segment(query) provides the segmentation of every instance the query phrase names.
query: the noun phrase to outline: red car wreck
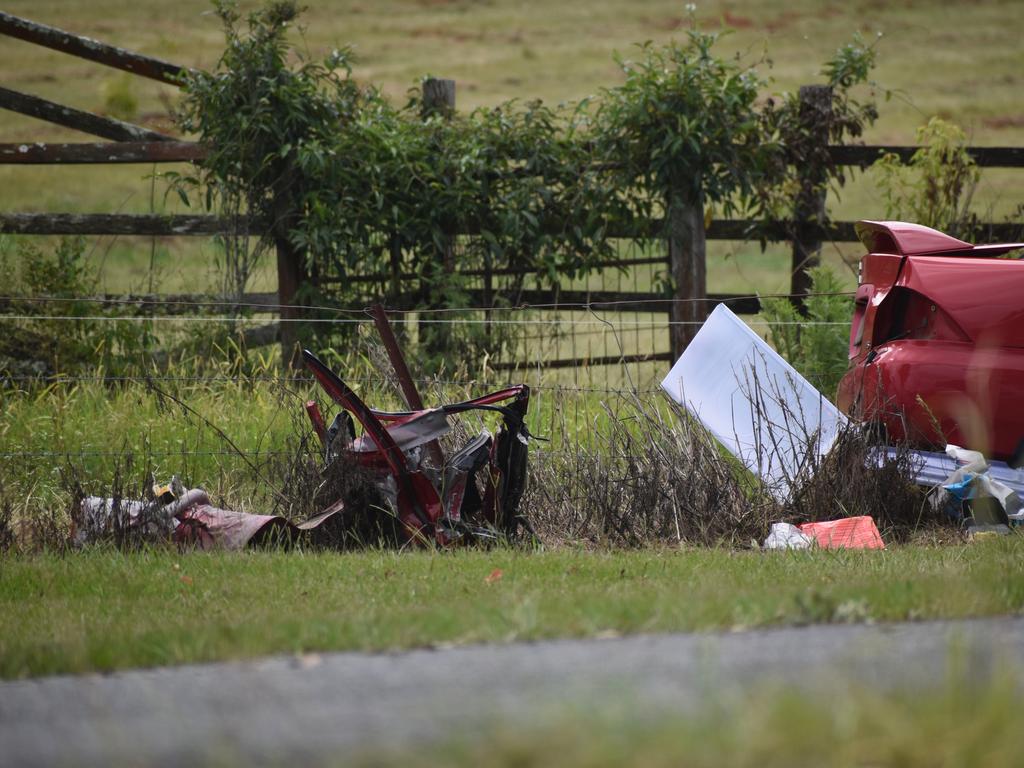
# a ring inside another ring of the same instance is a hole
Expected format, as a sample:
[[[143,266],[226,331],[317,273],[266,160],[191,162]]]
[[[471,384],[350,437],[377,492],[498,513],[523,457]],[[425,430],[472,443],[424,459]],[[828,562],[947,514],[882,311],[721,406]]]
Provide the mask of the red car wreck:
[[[867,423],[884,426],[890,440],[908,440],[923,447],[953,443],[974,448],[995,459],[1010,460],[1024,440],[1024,261],[1005,257],[1024,244],[973,245],[924,226],[907,223],[862,221],[857,224],[856,233],[868,252],[862,259],[849,342],[850,367],[838,388],[837,403],[842,410]]]

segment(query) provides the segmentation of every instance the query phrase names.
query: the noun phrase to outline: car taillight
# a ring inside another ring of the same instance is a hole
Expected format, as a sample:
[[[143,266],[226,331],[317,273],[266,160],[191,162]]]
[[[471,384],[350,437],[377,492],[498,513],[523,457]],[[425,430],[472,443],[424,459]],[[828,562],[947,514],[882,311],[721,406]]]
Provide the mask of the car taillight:
[[[894,290],[887,301],[887,311],[876,320],[874,332],[876,346],[885,342],[899,339],[918,340],[930,339],[952,341],[966,341],[970,339],[949,314],[929,298],[914,290],[901,287]]]

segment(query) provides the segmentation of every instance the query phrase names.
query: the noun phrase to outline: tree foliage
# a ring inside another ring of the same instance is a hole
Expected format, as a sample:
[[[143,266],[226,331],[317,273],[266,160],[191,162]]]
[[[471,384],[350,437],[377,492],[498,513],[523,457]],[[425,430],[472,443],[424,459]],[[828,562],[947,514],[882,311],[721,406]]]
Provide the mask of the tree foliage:
[[[848,365],[848,347],[849,321],[852,310],[850,297],[835,273],[828,266],[818,266],[809,269],[812,285],[811,295],[805,299],[803,311],[798,310],[788,299],[773,297],[762,299],[761,318],[768,323],[769,339],[781,355],[828,397],[832,397]]]
[[[233,217],[238,229],[226,242],[232,290],[240,294],[262,248],[283,237],[302,253],[313,286],[330,283],[336,299],[356,301],[363,295],[349,279],[354,274],[379,274],[391,301],[422,307],[465,306],[467,284],[459,271],[527,269],[548,287],[587,273],[617,253],[610,233],[615,229],[649,237],[651,223],[671,200],[712,204],[727,213],[742,211],[764,220],[785,216],[794,158],[801,159],[799,118],[792,97],[762,100],[766,81],[752,65],[714,53],[721,34],[690,29],[683,40],[660,46],[644,44],[638,62],[621,62],[625,82],[604,92],[594,101],[554,110],[538,102],[511,102],[466,114],[423,116],[418,90],[400,107],[352,77],[350,52],[342,48],[321,61],[310,61],[293,51],[286,36],[299,11],[292,2],[274,2],[244,19],[229,0],[217,0],[215,7],[223,23],[227,48],[215,68],[190,78],[180,116],[181,125],[211,149],[198,175],[173,178],[182,197]],[[874,107],[850,100],[850,89],[863,81],[873,65],[873,49],[857,44],[843,48],[824,70],[835,91],[831,136],[858,135]],[[397,296],[398,276],[411,273],[419,278],[411,295]],[[248,221],[259,221],[262,233],[250,248]],[[505,287],[523,287],[522,276]]]
[[[958,237],[971,237],[979,219],[971,210],[971,202],[980,177],[980,172],[966,147],[966,135],[959,127],[934,116],[916,132],[920,146],[907,165],[903,165],[898,156],[888,152],[873,165],[889,218],[908,218],[923,225],[939,229]]]
[[[777,182],[779,146],[756,103],[761,89],[766,85],[753,66],[746,66],[737,59],[722,59],[711,51],[722,35],[690,29],[684,42],[658,46],[645,42],[638,61],[620,61],[626,82],[606,91],[598,113],[597,138],[603,154],[621,164],[615,181],[625,188],[635,189],[644,214],[674,195],[695,202],[703,200],[722,205],[726,212],[756,196],[759,189]]]

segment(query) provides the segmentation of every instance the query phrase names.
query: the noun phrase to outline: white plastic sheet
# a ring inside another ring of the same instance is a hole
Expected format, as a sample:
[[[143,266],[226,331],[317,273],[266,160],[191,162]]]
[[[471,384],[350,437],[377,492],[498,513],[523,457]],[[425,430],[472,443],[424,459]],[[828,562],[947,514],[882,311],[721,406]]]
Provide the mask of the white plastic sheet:
[[[820,458],[828,453],[846,420],[840,412],[763,340],[725,306],[719,304],[661,384],[669,396],[688,410],[751,471],[760,476],[768,489],[781,501],[785,501],[796,486],[810,475]]]

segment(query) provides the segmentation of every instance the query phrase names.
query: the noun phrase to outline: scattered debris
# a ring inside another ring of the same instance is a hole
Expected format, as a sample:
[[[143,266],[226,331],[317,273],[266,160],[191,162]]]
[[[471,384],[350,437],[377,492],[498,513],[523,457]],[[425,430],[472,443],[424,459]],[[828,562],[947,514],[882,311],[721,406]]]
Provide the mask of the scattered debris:
[[[202,489],[184,489],[175,477],[170,485],[155,489],[152,501],[86,497],[78,504],[74,514],[72,540],[79,545],[123,532],[143,541],[173,541],[183,546],[236,550],[268,543],[291,544],[302,535],[315,544],[335,544],[356,538],[361,544],[384,543],[446,546],[477,541],[512,540],[521,530],[534,537],[532,526],[518,508],[526,485],[529,432],[525,423],[531,390],[524,383],[466,401],[425,409],[381,306],[376,306],[372,311],[411,408],[407,411],[387,412],[370,408],[312,352],[303,350],[303,359],[327,394],[342,407],[328,428],[315,401],[306,402],[305,409],[323,448],[322,490],[336,487],[337,474],[355,468],[369,474],[382,503],[369,505],[365,498],[353,498],[352,487],[341,491],[320,513],[298,525],[277,515],[260,515],[216,508]],[[503,423],[495,436],[485,429],[447,459],[438,440],[451,430],[449,416],[476,411],[500,414]],[[363,531],[358,525],[372,517],[380,524]],[[338,537],[338,526],[352,528]],[[364,434],[356,435],[357,422]]]
[[[323,420],[315,406],[306,406],[315,429],[322,439],[325,453],[325,473],[329,473],[335,462],[352,462],[372,471],[391,508],[382,512],[398,517],[402,541],[442,545],[515,537],[521,529],[533,536],[532,526],[517,508],[525,488],[528,440],[531,436],[525,424],[530,392],[526,385],[517,385],[470,400],[429,409],[387,413],[370,408],[308,349],[303,358],[327,394],[343,408],[327,431],[323,429]],[[485,430],[449,458],[442,457],[436,440],[449,431],[448,416],[475,411],[495,412],[502,416],[502,425],[496,436]],[[328,509],[344,509],[346,501],[343,497]],[[442,458],[439,464],[430,460],[431,447]],[[363,428],[363,436],[356,437],[355,421]]]
[[[525,486],[529,432],[524,422],[529,400],[529,387],[521,384],[467,401],[418,411],[386,412],[371,409],[312,353],[305,351],[306,362],[327,393],[343,408],[328,429],[314,401],[305,407],[323,447],[325,484],[332,474],[354,466],[370,472],[384,502],[372,510],[357,511],[393,521],[398,545],[409,543],[448,545],[515,537],[521,529],[532,535],[532,528],[518,508]],[[336,540],[336,526],[351,524],[353,499],[340,496],[314,517],[296,525],[282,516],[253,514],[214,507],[204,489],[185,489],[175,477],[169,485],[155,489],[151,501],[90,496],[77,506],[72,537],[77,546],[105,538],[118,531],[141,541],[173,541],[184,547],[236,550],[267,544],[291,544],[304,535],[314,546]],[[436,440],[450,431],[449,416],[473,411],[498,412],[504,421],[496,436],[485,430],[446,460]],[[443,463],[431,463],[427,449],[433,446]],[[356,436],[356,422],[363,428],[362,436]]]
[[[815,546],[828,549],[884,549],[884,543],[871,516],[855,516],[824,522],[805,523],[798,526],[783,522],[772,524],[770,532],[763,545],[763,549],[805,549]]]
[[[978,523],[1006,521],[987,520],[979,519],[977,506],[980,500],[990,498],[996,501],[1004,516],[1009,520],[1024,520],[1024,506],[1017,488],[990,475],[991,467],[980,452],[967,450],[954,445],[947,445],[946,454],[962,465],[953,471],[942,486],[959,502],[974,501],[973,516]],[[1006,467],[1007,472],[1015,472],[1015,477],[1009,480],[1019,488],[1023,479],[1020,471]]]
[[[801,531],[797,526],[783,522],[772,524],[770,532],[763,544],[763,549],[809,549],[815,540]]]
[[[932,489],[929,497],[934,508],[945,512],[949,518],[966,526],[969,534],[976,532],[1009,532],[1009,525],[1024,525],[1024,471],[1019,458],[1009,462],[986,459],[981,453],[950,444],[943,453],[918,450],[911,451],[913,482]],[[897,449],[891,447],[876,452],[876,460],[880,464],[894,456]]]
[[[913,479],[919,486],[933,487],[946,484],[953,480],[953,476],[960,467],[956,455],[946,452],[935,452],[919,450],[912,450],[908,453],[913,461],[914,473]],[[1024,495],[1024,470],[999,460],[989,459],[985,461],[986,468],[975,470],[984,473],[991,479],[1009,487],[1019,495]],[[880,465],[886,461],[891,461],[897,454],[898,450],[892,446],[876,453],[876,459]],[[957,451],[963,450],[955,446],[949,446]],[[969,451],[982,456],[979,452]]]
[[[1024,523],[1024,512],[1020,492],[1024,473],[999,462],[989,463],[980,452],[963,449],[955,445],[947,445],[945,454],[956,462],[956,467],[932,492],[930,497],[934,506],[944,511],[953,520],[965,525],[969,538],[1010,533],[1010,525]],[[1002,475],[1007,483],[998,478],[997,473]]]
[[[784,505],[812,478],[849,423],[836,407],[724,305],[719,304],[662,383],[662,388],[701,422],[708,431],[761,480],[768,491]],[[870,516],[859,516],[824,522],[807,523],[797,527],[784,523],[774,524],[763,546],[770,549],[806,548],[813,542],[825,548],[885,548],[877,527]]]
[[[807,523],[798,526],[801,532],[813,538],[819,547],[831,549],[884,549],[885,545],[874,521],[870,516],[853,516],[830,521]]]
[[[235,550],[272,543],[289,545],[305,532],[312,534],[336,513],[331,510],[296,525],[281,516],[251,514],[214,507],[203,489],[185,489],[175,477],[169,485],[154,489],[154,499],[149,501],[89,496],[82,499],[73,518],[72,542],[77,546],[103,539],[118,531],[140,542],[172,541],[183,547]]]

